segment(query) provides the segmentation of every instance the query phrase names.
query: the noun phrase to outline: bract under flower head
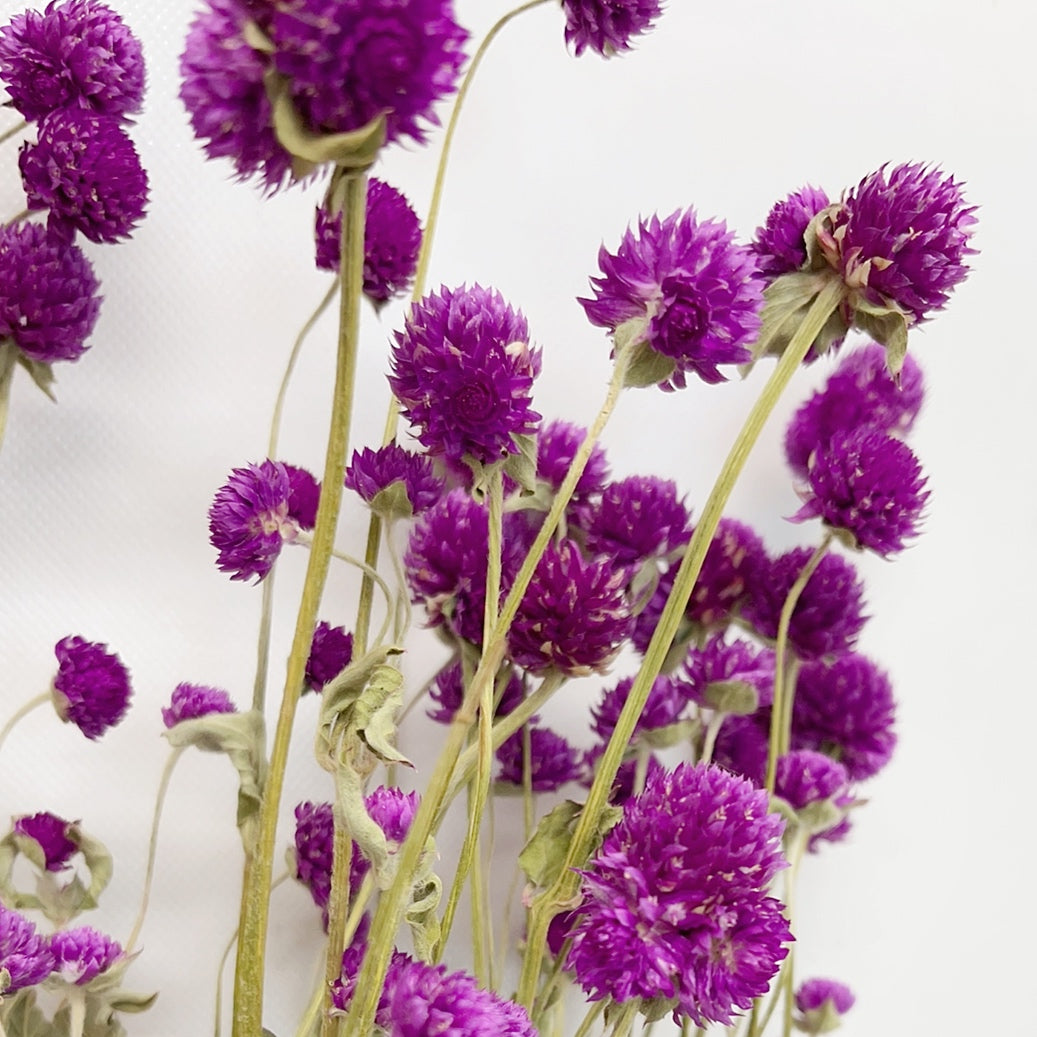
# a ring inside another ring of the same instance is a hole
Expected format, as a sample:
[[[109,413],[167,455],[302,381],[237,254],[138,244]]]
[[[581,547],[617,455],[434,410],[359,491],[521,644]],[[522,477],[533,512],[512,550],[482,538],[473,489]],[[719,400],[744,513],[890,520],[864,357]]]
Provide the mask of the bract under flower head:
[[[69,834],[78,834],[78,822],[70,822],[48,812],[40,812],[35,814],[16,818],[13,825],[14,834],[33,840],[38,846],[43,859],[43,865],[46,871],[57,872],[66,869],[71,859],[80,849],[77,842]]]
[[[647,321],[643,340],[649,349],[672,362],[672,372],[658,381],[666,387],[684,388],[687,374],[692,372],[711,384],[725,380],[717,365],[743,363],[752,358],[748,347],[759,329],[763,285],[752,250],[734,243],[734,236],[720,220],[699,221],[693,209],[675,212],[661,221],[656,215],[640,223],[637,232],[627,231],[615,255],[601,248],[598,258],[603,277],[590,278],[596,297],[580,300],[591,323],[614,331],[622,324],[638,317]]]
[[[82,986],[87,984],[99,975],[111,968],[123,955],[123,949],[118,942],[89,926],[57,931],[50,938],[50,948],[54,956],[54,972],[68,983]]]
[[[774,205],[768,215],[764,226],[758,227],[752,248],[758,257],[761,272],[769,278],[798,270],[806,264],[807,256],[805,233],[811,220],[831,203],[825,190],[807,185]]]
[[[565,38],[577,57],[589,48],[607,58],[632,47],[632,40],[650,30],[662,11],[661,0],[562,0],[562,7],[566,17]]]
[[[168,729],[183,721],[198,718],[217,713],[237,713],[237,708],[227,692],[218,688],[182,682],[173,690],[169,707],[163,707],[161,711],[164,725]]]
[[[727,642],[721,634],[717,634],[700,647],[693,648],[687,656],[684,666],[688,681],[690,696],[699,704],[712,705],[707,696],[711,685],[736,681],[750,685],[755,692],[757,707],[766,707],[773,700],[775,657],[773,651],[740,639]]]
[[[0,997],[12,994],[21,989],[39,984],[52,973],[54,965],[54,957],[46,939],[38,934],[34,925],[24,916],[0,903]]]
[[[319,621],[314,631],[305,674],[306,687],[319,693],[328,682],[338,675],[352,660],[354,644],[353,636],[340,626],[333,626],[324,621]]]
[[[75,723],[87,738],[97,739],[125,716],[131,694],[129,673],[116,654],[109,652],[106,644],[86,641],[79,636],[68,636],[54,646],[59,668],[53,682],[53,697],[56,710],[63,721]]]

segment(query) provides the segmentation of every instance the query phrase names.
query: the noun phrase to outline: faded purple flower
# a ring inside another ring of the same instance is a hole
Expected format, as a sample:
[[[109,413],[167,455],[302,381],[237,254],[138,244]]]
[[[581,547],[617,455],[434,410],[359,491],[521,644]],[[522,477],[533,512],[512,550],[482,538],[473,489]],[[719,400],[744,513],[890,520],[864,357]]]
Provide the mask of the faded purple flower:
[[[57,931],[50,938],[50,948],[54,956],[54,973],[67,983],[83,986],[87,984],[99,975],[105,972],[123,956],[123,949],[119,943],[89,926]]]
[[[435,677],[429,691],[430,698],[436,704],[436,708],[427,710],[426,714],[431,720],[448,725],[463,702],[463,673],[461,661],[457,660],[444,667]],[[499,681],[497,687],[500,700],[494,715],[499,718],[511,712],[524,700],[525,694],[522,678],[517,671],[512,670],[501,691]]]
[[[96,740],[125,716],[131,695],[129,673],[116,654],[109,652],[106,644],[86,641],[79,636],[68,636],[54,646],[59,668],[53,682],[53,701],[59,716],[63,721],[74,723],[88,739]]]
[[[774,277],[799,270],[805,264],[807,257],[804,237],[808,226],[813,218],[831,203],[825,190],[807,185],[773,206],[767,217],[765,225],[758,228],[752,248],[759,259],[760,270],[766,277]]]
[[[562,6],[566,19],[565,38],[577,57],[589,48],[606,57],[631,49],[633,39],[649,31],[662,12],[662,0],[562,0]]]
[[[587,550],[594,554],[609,555],[616,566],[637,565],[649,559],[666,553],[687,540],[690,516],[687,507],[679,497],[675,482],[650,476],[632,476],[610,484],[604,488],[599,504],[591,510],[587,525]]]
[[[757,696],[758,707],[767,707],[773,699],[775,663],[774,652],[740,639],[727,642],[721,634],[714,636],[702,646],[691,649],[684,663],[691,697],[700,704],[707,704],[706,694],[709,686],[715,683],[737,681],[751,685]]]
[[[408,451],[396,444],[392,443],[375,450],[368,448],[354,452],[345,476],[345,487],[354,491],[367,503],[372,504],[380,492],[395,483],[402,484],[413,515],[420,515],[438,501],[446,491],[444,481],[435,472],[430,457]]]
[[[75,837],[78,836],[78,822],[69,822],[48,812],[40,812],[33,815],[22,816],[14,820],[13,829],[14,834],[34,841],[38,846],[42,856],[44,869],[51,872],[58,872],[66,869],[71,859],[80,849]]]
[[[567,783],[579,781],[582,774],[582,755],[562,736],[545,727],[529,726],[531,789],[536,792],[556,791]],[[503,743],[496,754],[501,767],[498,777],[499,781],[521,787],[524,783],[524,741],[521,729]]]
[[[0,996],[12,994],[21,989],[39,984],[52,973],[54,965],[54,957],[45,938],[38,934],[34,925],[24,916],[0,903]]]
[[[164,725],[168,730],[183,721],[200,718],[212,714],[236,713],[238,709],[227,692],[218,688],[182,682],[173,690],[169,707],[163,707],[161,711]]]
[[[659,675],[653,684],[634,730],[635,740],[638,732],[649,731],[667,727],[677,722],[688,703],[689,687],[682,681],[669,675]],[[599,703],[592,708],[592,731],[604,742],[611,737],[634,682],[634,677],[626,677],[610,688],[604,689]]]
[[[354,645],[353,635],[340,626],[333,626],[324,621],[320,621],[315,628],[305,672],[305,687],[312,691],[321,692],[326,684],[340,673],[352,660]]]
[[[811,978],[803,982],[795,992],[795,1005],[801,1015],[795,1020],[797,1028],[808,1034],[819,1034],[828,1032],[839,1024],[839,1018],[851,1010],[855,1003],[855,998],[849,987],[837,981],[823,978]]]

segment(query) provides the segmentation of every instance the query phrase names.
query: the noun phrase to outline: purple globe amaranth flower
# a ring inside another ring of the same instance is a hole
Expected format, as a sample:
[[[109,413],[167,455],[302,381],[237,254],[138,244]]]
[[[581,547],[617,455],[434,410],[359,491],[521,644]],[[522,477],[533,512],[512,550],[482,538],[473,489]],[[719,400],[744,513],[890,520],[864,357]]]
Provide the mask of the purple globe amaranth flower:
[[[576,455],[587,434],[587,429],[561,420],[556,420],[543,423],[537,435],[537,477],[542,480],[556,493],[560,489]],[[595,443],[591,450],[587,463],[577,482],[570,505],[578,508],[602,493],[609,479],[609,467],[605,450],[599,443]]]
[[[330,894],[333,863],[334,822],[332,805],[328,803],[314,803],[307,801],[297,805],[294,812],[296,823],[294,838],[294,849],[295,877],[307,887],[315,904],[326,914]]]
[[[60,240],[39,224],[20,223],[0,228],[0,338],[10,338],[26,358],[43,363],[76,360],[87,350],[86,340],[94,329],[100,310],[99,283],[90,262],[76,244]]]
[[[786,430],[785,451],[788,462],[795,474],[804,480],[808,477],[810,458],[814,451],[827,445],[836,434],[850,432],[866,424],[893,435],[905,435],[913,427],[924,398],[924,377],[916,361],[908,354],[896,380],[887,372],[885,347],[871,343],[845,355],[822,389],[814,393],[795,413]]]
[[[775,794],[785,800],[795,810],[800,810],[814,803],[827,800],[833,801],[847,791],[850,775],[841,763],[822,753],[812,750],[794,750],[784,754],[777,760],[775,784]]]
[[[436,704],[436,708],[427,710],[426,715],[431,719],[440,723],[449,724],[462,703],[464,690],[463,683],[463,668],[459,659],[442,668],[435,677],[429,691],[430,698]],[[499,677],[495,693],[501,697],[494,713],[495,717],[501,717],[510,713],[524,700],[525,694],[522,678],[517,671],[512,670],[502,690]]]
[[[169,730],[182,721],[200,718],[213,714],[237,713],[237,708],[227,691],[213,687],[182,682],[173,690],[169,707],[163,707],[161,711],[164,725]]]
[[[807,261],[805,234],[808,226],[813,218],[830,205],[830,200],[825,190],[807,185],[773,206],[768,215],[764,226],[759,227],[751,247],[758,258],[761,272],[768,278],[800,270]]]
[[[445,494],[444,480],[436,474],[430,457],[409,452],[393,442],[375,450],[367,448],[354,452],[345,476],[345,487],[354,491],[366,502],[373,505],[379,493],[396,483],[401,485],[412,515],[420,515],[434,504]],[[387,503],[386,517],[395,517],[393,501]]]
[[[63,721],[74,723],[86,737],[95,740],[122,720],[127,711],[131,694],[129,673],[116,654],[109,652],[106,644],[87,641],[77,636],[68,636],[54,646],[59,668],[53,682],[53,701],[59,716]]]
[[[629,606],[624,594],[627,572],[606,558],[584,559],[577,545],[568,539],[548,546],[524,595],[508,635],[509,652],[514,662],[534,673],[543,673],[553,669],[572,676],[604,671],[629,635],[632,623]]]
[[[838,433],[823,447],[812,453],[808,472],[809,488],[804,494],[804,504],[792,519],[797,522],[820,516],[825,525],[847,535],[851,546],[869,549],[884,557],[898,552],[918,533],[924,507],[929,497],[919,461],[908,445],[878,429],[865,426],[852,431]]]
[[[300,467],[283,463],[289,481],[288,514],[301,530],[310,531],[315,527],[320,495],[320,484],[310,472]]]
[[[610,831],[583,876],[583,901],[577,909],[568,965],[593,1001],[609,996],[619,1003],[635,999],[672,1001],[700,1027],[715,1022],[730,1026],[732,1011],[749,1008],[753,999],[765,992],[792,938],[779,901],[765,895],[768,883],[785,864],[780,847],[783,821],[768,811],[767,794],[716,766],[682,766],[649,776],[644,793],[625,803],[621,821]]]
[[[819,1034],[828,1032],[838,1026],[840,1018],[852,1009],[856,999],[849,987],[837,981],[823,978],[811,978],[801,983],[795,994],[795,1004],[800,1015],[795,1021],[797,1028],[808,1034]]]
[[[598,258],[603,277],[590,279],[596,298],[580,300],[591,323],[614,331],[627,321],[640,318],[647,321],[643,341],[649,349],[673,362],[673,372],[657,380],[666,387],[684,388],[687,373],[694,373],[710,384],[725,380],[717,365],[742,363],[751,359],[749,346],[759,329],[763,282],[759,277],[755,257],[747,247],[734,244],[734,236],[719,219],[699,222],[693,209],[673,213],[661,221],[656,215],[640,223],[636,234],[628,229],[615,255],[601,248]]]
[[[395,333],[390,384],[407,419],[420,429],[418,437],[432,454],[442,454],[454,462],[469,457],[486,465],[518,452],[513,436],[534,433],[540,417],[531,407],[531,386],[540,369],[540,351],[530,348],[528,326],[521,313],[512,309],[497,292],[476,285],[430,294],[410,308],[403,331]]]
[[[704,645],[691,649],[684,663],[690,697],[701,705],[714,705],[709,700],[709,690],[711,685],[738,681],[749,685],[755,691],[757,708],[769,706],[773,699],[775,664],[775,652],[740,639],[728,642],[719,634],[709,639]]]
[[[578,57],[588,48],[607,58],[631,48],[633,39],[649,31],[662,12],[662,0],[562,0],[562,7],[566,18],[565,39]]]
[[[840,655],[853,647],[867,618],[863,612],[863,586],[852,564],[837,555],[825,554],[806,584],[792,613],[788,637],[793,649],[804,660]],[[813,553],[808,547],[794,548],[776,558],[767,570],[760,573],[749,603],[745,609],[745,616],[762,635],[774,639],[777,635],[779,618],[787,596]]]
[[[9,24],[0,28],[0,77],[6,85],[11,105],[28,120],[38,120],[58,109],[81,109],[98,114],[123,118],[141,111],[145,79],[145,68],[140,43],[116,12],[94,0],[70,0],[62,4],[51,2],[44,12],[28,11],[14,17]]]
[[[373,177],[368,180],[364,240],[363,292],[377,308],[408,291],[415,275],[422,238],[422,231],[418,217],[405,196],[391,185]],[[338,273],[340,268],[342,213],[331,217],[324,207],[317,207],[315,224],[317,268]]]
[[[324,621],[320,621],[315,628],[305,672],[305,687],[316,692],[321,692],[325,685],[349,665],[352,660],[354,647],[353,635],[340,626],[333,626]]]
[[[123,949],[119,943],[88,925],[56,932],[50,936],[50,948],[54,956],[54,973],[67,983],[81,986],[89,983],[99,975],[107,971],[123,957]]]
[[[634,739],[639,732],[656,730],[675,724],[680,718],[688,703],[688,687],[684,682],[667,675],[660,675],[655,679],[643,709],[635,725]],[[610,739],[634,682],[634,677],[626,677],[610,688],[603,689],[601,700],[592,709],[592,731],[603,741]]]
[[[19,165],[29,211],[49,209],[48,228],[70,240],[76,231],[96,243],[114,243],[128,238],[145,213],[148,195],[148,180],[133,143],[116,118],[71,109],[54,113],[41,120],[37,143],[25,143],[19,154]]]
[[[21,989],[39,984],[50,975],[54,967],[54,957],[46,939],[38,934],[34,925],[24,916],[0,903],[0,996],[10,995]]]
[[[567,783],[579,781],[582,774],[582,755],[562,736],[545,727],[529,726],[530,753],[530,771],[531,787],[534,792],[556,791]],[[497,781],[521,787],[524,783],[524,737],[521,729],[504,742],[497,751],[496,755],[501,767]]]
[[[763,715],[743,716],[725,716],[717,736],[712,761],[728,770],[745,778],[758,787],[764,787],[768,761],[769,745],[768,732],[762,725],[762,717],[769,717],[769,711],[764,711]]]
[[[635,565],[669,551],[686,541],[690,515],[683,501],[679,498],[675,482],[650,476],[632,476],[605,486],[599,504],[591,510],[587,523],[587,549],[590,553],[609,555],[616,565]]]
[[[395,853],[406,838],[419,804],[419,798],[417,792],[405,793],[397,787],[378,786],[365,799],[365,806],[370,817],[382,830],[386,838],[390,853]],[[371,865],[354,842],[350,868],[350,889],[357,892]]]
[[[38,845],[45,871],[58,872],[66,869],[71,859],[79,850],[78,835],[78,822],[70,822],[48,812],[39,812],[33,815],[27,815],[15,819],[13,825],[14,834],[33,841]]]

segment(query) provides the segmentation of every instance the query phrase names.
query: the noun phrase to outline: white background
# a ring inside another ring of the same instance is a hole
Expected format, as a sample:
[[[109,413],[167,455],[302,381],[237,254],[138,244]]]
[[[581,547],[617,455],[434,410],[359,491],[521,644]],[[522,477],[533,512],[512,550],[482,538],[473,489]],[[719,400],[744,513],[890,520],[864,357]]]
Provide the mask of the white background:
[[[893,565],[863,558],[871,616],[860,645],[891,671],[899,700],[897,758],[868,791],[851,840],[807,862],[799,923],[798,970],[846,980],[859,996],[846,1035],[1026,1031],[1034,961],[1032,871],[1034,684],[1031,673],[1034,561],[1033,388],[1037,374],[1031,340],[1035,91],[1029,68],[1037,16],[1024,0],[731,1],[712,4],[672,1],[656,32],[622,60],[566,54],[561,14],[550,5],[523,16],[498,41],[477,84],[458,137],[431,283],[479,280],[523,308],[545,356],[536,405],[547,416],[589,422],[608,380],[607,343],[578,307],[601,241],[614,248],[628,221],[690,205],[750,236],[774,200],[809,181],[836,195],[885,161],[932,160],[967,182],[967,198],[980,206],[974,271],[945,312],[910,338],[931,390],[912,442],[929,471],[932,500],[925,536]],[[136,694],[130,717],[95,745],[42,709],[22,724],[0,758],[0,812],[13,815],[47,809],[81,821],[116,853],[115,879],[92,922],[124,938],[135,913],[153,796],[166,753],[158,710],[181,679],[226,686],[244,706],[250,695],[259,591],[218,574],[207,539],[206,508],[231,467],[263,457],[272,400],[293,336],[329,283],[312,268],[311,222],[317,186],[268,199],[229,178],[227,166],[203,161],[177,97],[176,63],[193,4],[183,0],[111,0],[145,43],[151,89],[134,135],[152,180],[151,216],[127,245],[89,248],[107,296],[89,354],[59,370],[56,407],[18,376],[0,474],[0,716],[48,686],[56,640],[71,633],[109,642],[132,669]],[[233,827],[234,777],[224,760],[192,754],[172,780],[152,911],[130,985],[163,992],[151,1013],[126,1022],[133,1034],[210,1033],[216,957],[236,923],[240,847]],[[627,393],[605,438],[616,475],[646,472],[673,477],[700,508],[725,450],[761,383],[761,373],[746,383]],[[268,991],[267,1024],[283,1037],[311,986],[320,926],[306,892],[293,885],[275,892],[272,958],[282,973]],[[334,326],[325,320],[305,351],[287,408],[283,457],[320,471],[332,373]],[[762,529],[772,550],[807,541],[813,532],[782,521],[798,506],[780,459],[781,416],[771,424],[729,509]],[[385,406],[385,342],[401,311],[365,315],[356,446],[379,438]],[[407,190],[420,212],[427,206],[434,152],[392,148],[375,172]],[[315,703],[304,703],[284,808],[331,792],[307,757]],[[280,576],[273,685],[279,681],[303,560],[299,549],[286,555]],[[477,35],[510,6],[499,0],[458,0],[458,17]],[[0,152],[3,212],[21,210],[14,141]],[[323,615],[350,624],[352,580],[335,571]],[[417,683],[433,668],[441,650],[418,637],[406,672]],[[581,709],[594,690],[574,691],[568,730],[586,745]],[[358,547],[365,519],[352,511],[342,521],[341,542]],[[797,380],[783,416],[826,371],[821,363]],[[422,724],[403,737],[405,752],[438,737]],[[1,0],[4,21],[23,7]]]

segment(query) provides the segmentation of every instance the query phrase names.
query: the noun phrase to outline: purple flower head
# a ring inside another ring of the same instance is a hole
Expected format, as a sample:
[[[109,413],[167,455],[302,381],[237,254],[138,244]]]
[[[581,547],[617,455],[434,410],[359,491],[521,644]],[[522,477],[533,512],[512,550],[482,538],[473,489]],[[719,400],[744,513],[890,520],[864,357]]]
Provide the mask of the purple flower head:
[[[812,750],[795,750],[781,756],[777,761],[775,793],[796,810],[801,810],[813,803],[828,800],[835,800],[846,792],[849,782],[847,770],[841,763],[822,753]]]
[[[855,1003],[855,997],[849,987],[837,981],[823,978],[811,978],[801,983],[795,994],[795,1004],[802,1017],[796,1021],[797,1027],[809,1034],[813,1034],[826,1032],[832,1028],[832,1022],[851,1010]]]
[[[315,527],[320,495],[320,484],[310,472],[300,467],[285,463],[283,466],[289,478],[288,514],[301,530],[308,531]]]
[[[565,40],[573,49],[576,56],[580,56],[588,47],[606,58],[632,48],[632,40],[650,30],[662,11],[661,0],[562,0],[562,7],[566,17]]]
[[[604,671],[629,635],[632,622],[624,591],[627,573],[606,558],[584,560],[577,545],[568,539],[547,548],[525,593],[508,636],[509,649],[514,662],[534,673],[543,673],[553,668],[573,676]]]
[[[0,903],[0,996],[12,994],[21,989],[39,984],[50,975],[54,967],[54,957],[45,938],[38,934],[34,925],[24,916]]]
[[[768,731],[762,726],[761,715],[741,716],[726,716],[717,737],[713,758],[715,763],[736,774],[740,775],[759,787],[764,786],[768,760]],[[765,711],[762,716],[769,717],[769,712]]]
[[[53,682],[53,697],[56,710],[63,721],[74,723],[88,739],[96,740],[123,718],[127,710],[131,693],[129,673],[116,654],[109,652],[106,644],[89,642],[77,636],[68,636],[54,646],[59,668]]]
[[[340,626],[332,626],[324,621],[320,621],[315,628],[305,672],[305,687],[319,693],[328,682],[338,675],[352,660],[354,645],[353,636]]]
[[[28,120],[39,120],[57,109],[80,109],[98,114],[121,118],[141,112],[146,73],[140,43],[117,13],[95,0],[68,0],[64,3],[50,3],[44,12],[28,11],[14,17],[9,24],[0,29],[0,77],[7,87],[11,105]]]
[[[835,434],[826,446],[812,453],[808,475],[810,488],[804,495],[804,505],[793,517],[794,522],[820,517],[826,525],[847,533],[854,547],[870,549],[885,557],[898,552],[918,533],[924,507],[929,497],[919,461],[906,443],[872,427],[863,427],[852,431]]]
[[[45,870],[52,872],[60,872],[67,868],[71,859],[79,850],[78,837],[78,822],[69,822],[48,812],[40,812],[33,815],[28,815],[14,819],[13,830],[15,834],[34,841],[38,846],[42,856]]]
[[[752,248],[758,257],[761,271],[766,277],[774,277],[799,270],[806,262],[807,256],[804,236],[810,221],[831,203],[825,190],[807,185],[775,204],[768,214],[765,225],[758,228]]]
[[[950,293],[969,274],[964,258],[976,252],[968,244],[976,221],[975,208],[965,206],[960,183],[938,169],[920,164],[901,164],[888,171],[886,165],[863,179],[847,196],[832,218],[832,237],[836,243],[838,268],[848,286],[867,304],[882,306],[893,305],[905,313],[911,323],[923,321],[946,304]]]
[[[428,717],[440,723],[449,724],[462,703],[463,695],[463,674],[461,661],[458,660],[444,667],[435,677],[429,692],[430,697],[438,708],[426,710]],[[523,681],[518,672],[513,670],[504,686],[499,703],[495,711],[495,716],[500,717],[512,712],[523,700],[525,696]]]
[[[559,490],[580,446],[586,437],[587,429],[558,419],[542,425],[537,436],[537,477],[547,483],[554,493]],[[604,448],[599,444],[595,444],[582,474],[577,482],[570,505],[578,507],[585,504],[604,490],[609,477],[609,466]]]
[[[123,956],[123,949],[119,943],[89,926],[57,931],[50,938],[50,948],[54,956],[54,973],[67,983],[82,986],[108,970]]]
[[[650,476],[632,476],[604,487],[600,503],[590,514],[587,532],[587,548],[590,553],[609,555],[616,565],[636,565],[653,557],[666,553],[687,540],[690,515],[683,501],[679,498],[675,482]]]
[[[172,694],[169,707],[163,707],[161,711],[164,725],[168,730],[183,721],[200,718],[212,714],[233,713],[238,711],[228,692],[217,688],[183,682],[177,685]]]
[[[364,248],[363,290],[376,308],[407,292],[415,276],[422,236],[419,219],[405,196],[391,185],[373,177],[368,180]],[[340,267],[342,217],[340,213],[332,217],[324,207],[317,207],[315,224],[316,246],[316,264],[319,269],[338,272]]]
[[[53,113],[40,122],[37,144],[25,143],[19,154],[19,164],[29,210],[49,209],[48,226],[69,241],[77,230],[94,243],[113,243],[128,238],[144,215],[148,196],[148,180],[133,143],[116,118],[71,109]]]
[[[411,424],[420,427],[419,438],[432,454],[442,454],[455,462],[469,456],[482,463],[493,463],[517,451],[512,436],[535,433],[540,416],[531,409],[531,386],[540,369],[540,352],[530,347],[526,318],[509,306],[497,292],[476,286],[452,291],[444,288],[410,307],[403,332],[396,332],[389,382]]]
[[[748,782],[717,767],[682,765],[671,771],[657,772],[648,777],[644,793],[625,803],[622,820],[610,831],[584,875],[583,899],[573,931],[574,940],[568,962],[582,988],[595,1000],[609,996],[617,1001],[671,999],[700,1027],[714,1021],[730,1026],[732,1011],[749,1008],[754,997],[764,993],[792,939],[779,902],[765,895],[767,884],[785,864],[780,847],[783,822],[768,811],[767,796]]]
[[[45,363],[78,359],[87,348],[86,341],[94,329],[100,309],[99,283],[90,262],[76,245],[59,239],[39,224],[21,223],[0,228],[0,338],[10,337],[21,352],[29,359]]]
[[[307,801],[297,805],[294,812],[296,823],[294,839],[296,878],[307,887],[315,904],[326,914],[331,885],[334,832],[333,809],[330,803],[312,803]]]
[[[659,675],[653,684],[644,707],[635,727],[635,739],[638,732],[649,731],[667,727],[677,722],[688,703],[688,689],[685,683],[667,675]],[[592,709],[592,730],[604,743],[610,739],[634,682],[634,678],[628,676],[603,692],[600,702]]]
[[[728,642],[719,634],[714,636],[700,648],[692,648],[684,664],[692,699],[701,704],[708,704],[705,693],[712,683],[739,681],[751,685],[756,693],[759,708],[769,706],[773,698],[775,663],[774,652],[739,639]]]
[[[345,487],[353,490],[367,503],[372,503],[380,492],[395,483],[401,483],[413,515],[420,515],[438,501],[446,491],[444,481],[435,472],[431,459],[424,455],[412,453],[393,443],[374,450],[367,448],[354,452],[345,477]]]
[[[638,759],[632,759],[620,765],[609,796],[610,803],[621,806],[634,797],[639,763]],[[600,743],[585,752],[583,785],[589,787],[600,759],[605,750],[605,743]],[[647,764],[645,768],[645,782],[650,777],[665,773],[666,769],[653,752],[647,755]]]
[[[596,298],[579,300],[592,324],[613,330],[631,318],[647,318],[646,343],[652,350],[673,360],[676,365],[666,384],[675,388],[684,388],[689,371],[713,384],[724,380],[716,365],[744,363],[752,357],[748,347],[759,329],[763,282],[758,276],[755,257],[747,247],[734,244],[734,236],[721,220],[698,222],[694,209],[676,212],[661,221],[655,216],[640,223],[637,234],[627,231],[615,255],[601,248],[598,258],[603,277],[591,279]]]
[[[876,774],[890,759],[897,742],[894,730],[895,706],[891,684],[887,675],[865,656],[855,653],[846,653],[829,665],[822,662],[808,663],[800,668],[793,707],[791,744],[793,749],[814,749],[833,757],[843,765],[852,780],[861,781]]]
[[[815,659],[837,655],[852,649],[867,618],[863,612],[863,586],[852,564],[837,555],[826,553],[806,584],[793,611],[789,631],[789,640],[796,653],[803,659]],[[776,638],[780,614],[788,594],[812,555],[811,549],[802,547],[790,550],[774,560],[767,571],[762,572],[746,611],[747,618],[762,635],[769,638]]]
[[[785,452],[789,465],[798,476],[805,480],[808,476],[810,458],[814,451],[827,445],[836,434],[868,425],[894,435],[906,435],[915,422],[924,398],[924,381],[921,369],[909,352],[896,382],[886,369],[886,348],[876,343],[871,343],[844,356],[822,390],[818,391],[797,410],[786,431]]]
[[[529,726],[531,787],[534,792],[556,791],[567,783],[580,780],[582,773],[582,755],[565,738],[545,727]],[[524,752],[523,735],[521,729],[501,745],[496,754],[501,767],[498,781],[522,787],[524,770]]]
[[[365,799],[365,806],[370,817],[382,830],[389,845],[390,852],[394,853],[406,838],[419,804],[419,798],[416,792],[406,794],[396,787],[378,786]],[[354,842],[350,870],[350,888],[356,893],[369,869],[369,863]]]

